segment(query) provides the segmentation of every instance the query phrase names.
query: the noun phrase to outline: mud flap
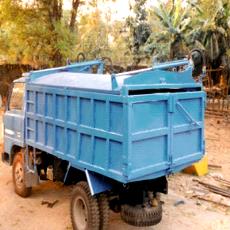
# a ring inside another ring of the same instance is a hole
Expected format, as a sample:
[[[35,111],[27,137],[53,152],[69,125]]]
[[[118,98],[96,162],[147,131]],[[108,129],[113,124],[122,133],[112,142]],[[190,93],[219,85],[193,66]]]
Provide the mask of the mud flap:
[[[33,172],[32,170],[25,169],[25,183],[26,187],[31,187],[36,185],[39,184],[39,177],[37,172]]]
[[[87,180],[90,190],[92,196],[96,194],[104,192],[110,190],[112,187],[112,182],[107,179],[107,178],[103,176],[92,172],[85,169],[85,172]]]
[[[34,147],[33,150],[31,157],[29,153],[29,148],[27,145],[25,149],[24,162],[25,162],[24,167],[24,171],[25,183],[26,187],[31,187],[35,185],[39,184],[39,175],[38,177],[37,167],[35,163],[36,153],[36,151]],[[33,165],[32,166],[32,161],[35,164]]]

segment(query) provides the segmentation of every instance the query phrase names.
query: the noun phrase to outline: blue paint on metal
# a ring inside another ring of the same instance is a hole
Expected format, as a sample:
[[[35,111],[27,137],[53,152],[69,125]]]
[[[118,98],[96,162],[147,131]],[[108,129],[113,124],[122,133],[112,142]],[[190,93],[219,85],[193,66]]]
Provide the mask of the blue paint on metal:
[[[182,105],[178,100],[176,104],[178,106],[185,116],[190,122],[192,125],[198,125],[199,127],[199,123],[195,120],[193,118],[189,113]]]
[[[130,75],[126,74],[122,75],[106,75],[100,74],[78,73],[63,72],[46,75],[30,81],[31,83],[42,86],[57,87],[72,89],[75,89],[89,91],[104,93],[117,94],[121,94],[125,95],[134,90],[157,89],[174,89],[197,88],[203,86],[199,83],[194,82],[191,76],[192,72],[190,69],[180,72],[171,72],[163,70],[148,70],[140,72],[135,75]]]
[[[70,162],[71,166],[81,170],[85,170],[91,187],[92,194],[97,193],[104,185],[98,185],[101,177],[97,180],[93,176],[98,175],[110,178],[123,183],[157,178],[179,170],[200,159],[204,153],[204,116],[205,94],[202,90],[202,85],[192,79],[191,68],[187,60],[163,64],[144,70],[124,73],[111,76],[100,74],[77,73],[77,69],[66,67],[33,73],[26,83],[25,116],[25,137],[26,144],[51,154],[66,161]],[[188,66],[183,72],[170,72],[165,69],[188,64]],[[88,66],[84,65],[81,69]]]
[[[112,84],[112,88],[113,90],[119,87],[118,86],[118,85],[115,74],[112,74],[111,77]]]
[[[95,174],[94,172],[88,171],[86,168],[85,172],[87,180],[90,190],[92,196],[103,192],[111,190],[112,186],[112,184],[104,177],[99,174]]]
[[[161,63],[153,64],[153,69],[165,69],[169,68],[178,67],[185,65],[189,66],[188,67],[188,68],[192,68],[192,63],[187,59],[181,59],[183,60],[179,60],[167,62]]]
[[[63,72],[71,72],[75,73],[84,72],[89,72],[91,67],[95,66],[99,66],[98,70],[98,74],[102,74],[103,72],[103,67],[104,65],[103,61],[99,60],[94,60],[96,61],[81,62],[77,63],[73,63],[73,64],[61,67],[53,68],[42,70],[32,71],[28,73],[28,75],[32,81],[33,79],[39,78],[46,75]]]

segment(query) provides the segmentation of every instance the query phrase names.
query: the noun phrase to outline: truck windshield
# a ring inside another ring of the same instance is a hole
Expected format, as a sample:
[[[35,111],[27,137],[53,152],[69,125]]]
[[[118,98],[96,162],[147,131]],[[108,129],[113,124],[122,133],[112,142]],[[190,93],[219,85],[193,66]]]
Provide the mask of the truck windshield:
[[[22,110],[23,108],[23,102],[24,90],[25,86],[24,83],[14,83],[13,89],[12,92],[10,99],[9,108],[9,110]]]

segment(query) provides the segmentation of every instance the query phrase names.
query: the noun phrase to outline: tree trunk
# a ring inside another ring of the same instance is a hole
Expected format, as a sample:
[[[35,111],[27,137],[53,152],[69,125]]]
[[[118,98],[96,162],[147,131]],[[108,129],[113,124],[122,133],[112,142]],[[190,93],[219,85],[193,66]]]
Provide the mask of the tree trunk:
[[[63,0],[52,0],[47,2],[48,11],[49,17],[49,22],[51,30],[53,34],[53,39],[56,43],[57,41],[57,35],[55,27],[58,23],[61,23],[62,18],[63,14],[62,3],[63,5]],[[58,66],[62,65],[63,59],[63,57],[60,51],[61,50],[54,50],[53,57],[54,66]]]
[[[55,24],[61,21],[62,17],[63,10],[62,7],[62,0],[50,0],[52,1],[45,2],[45,4],[44,4],[46,9],[48,10],[49,22],[51,29],[52,30],[56,29],[55,28]]]
[[[54,64],[55,68],[56,67],[63,65],[63,56],[60,52],[60,50],[56,50],[53,56]]]
[[[71,32],[74,32],[75,28],[76,18],[78,9],[81,2],[79,1],[81,0],[72,0],[72,7],[70,21],[69,27]]]

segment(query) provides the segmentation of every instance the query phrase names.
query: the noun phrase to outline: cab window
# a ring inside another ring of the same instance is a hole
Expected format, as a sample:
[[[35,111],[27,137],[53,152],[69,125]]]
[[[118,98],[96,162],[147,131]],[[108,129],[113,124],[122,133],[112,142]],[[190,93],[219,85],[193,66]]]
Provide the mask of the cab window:
[[[14,84],[11,95],[10,100],[9,106],[9,110],[22,110],[23,108],[23,101],[25,85],[24,83],[14,83]]]

